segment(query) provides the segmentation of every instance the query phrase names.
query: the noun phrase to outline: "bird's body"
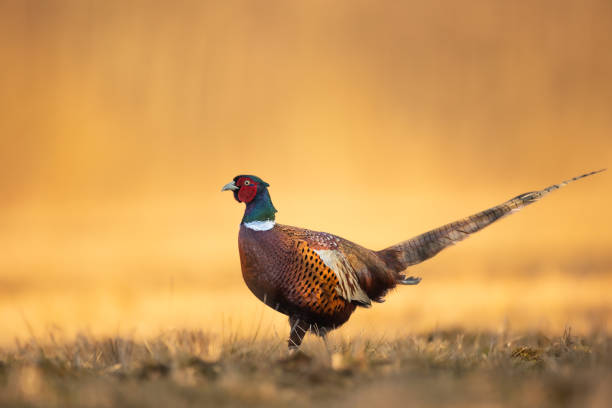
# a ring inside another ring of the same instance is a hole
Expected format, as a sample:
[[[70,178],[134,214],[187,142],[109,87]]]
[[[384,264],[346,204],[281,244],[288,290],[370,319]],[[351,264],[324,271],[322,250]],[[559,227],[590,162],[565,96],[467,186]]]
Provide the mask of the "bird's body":
[[[313,325],[317,325],[321,329],[338,326],[346,322],[357,306],[341,296],[336,289],[340,283],[338,278],[329,267],[325,265],[315,249],[325,250],[338,244],[338,238],[301,229],[275,224],[273,228],[265,231],[257,231],[241,225],[239,236],[239,251],[244,280],[252,292],[267,305],[282,313]]]
[[[283,225],[275,223],[275,209],[271,202],[266,183],[254,176],[238,176],[223,189],[234,190],[235,199],[247,205],[239,233],[239,250],[243,277],[248,287],[259,299],[272,308],[289,316],[291,328],[289,347],[299,347],[306,332],[310,330],[321,335],[345,323],[357,307],[369,307],[372,301],[382,303],[387,292],[398,284],[413,285],[420,282],[420,278],[405,277],[404,272],[406,268],[430,258],[442,250],[510,213],[517,211],[570,182],[598,172],[592,172],[539,191],[522,194],[497,206],[458,221],[446,225],[382,250],[374,251],[332,234]]]

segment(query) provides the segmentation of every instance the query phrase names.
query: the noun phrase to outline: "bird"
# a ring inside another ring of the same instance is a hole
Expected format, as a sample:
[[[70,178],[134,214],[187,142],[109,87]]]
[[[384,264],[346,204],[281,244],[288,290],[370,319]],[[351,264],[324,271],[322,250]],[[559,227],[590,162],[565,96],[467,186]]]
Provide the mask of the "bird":
[[[422,278],[406,274],[407,269],[434,256],[444,249],[464,239],[506,216],[518,211],[571,182],[602,172],[604,169],[584,174],[543,189],[522,194],[493,207],[445,225],[378,251],[369,249],[336,235],[276,223],[275,216],[277,212],[271,200],[268,183],[253,175],[238,175],[220,191],[232,191],[236,201],[246,204],[239,231],[238,244],[242,275],[247,286],[255,296],[268,306],[289,317],[289,350],[298,350],[308,331],[324,338],[328,333],[344,324],[358,307],[369,308],[373,302],[382,303],[387,293],[398,285],[418,285]]]

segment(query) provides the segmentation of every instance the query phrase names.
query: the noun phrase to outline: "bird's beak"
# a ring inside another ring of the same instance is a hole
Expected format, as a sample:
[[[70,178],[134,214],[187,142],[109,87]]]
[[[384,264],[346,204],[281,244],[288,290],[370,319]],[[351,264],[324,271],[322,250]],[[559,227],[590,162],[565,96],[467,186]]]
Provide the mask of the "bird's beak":
[[[234,181],[232,181],[224,186],[221,191],[223,191],[230,190],[235,191],[239,189],[238,185],[237,187]]]

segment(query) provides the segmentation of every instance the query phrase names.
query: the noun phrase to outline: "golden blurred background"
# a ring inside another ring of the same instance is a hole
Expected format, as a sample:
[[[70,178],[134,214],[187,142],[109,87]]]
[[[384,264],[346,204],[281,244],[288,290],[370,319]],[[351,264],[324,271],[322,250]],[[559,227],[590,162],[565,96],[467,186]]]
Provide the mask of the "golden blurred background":
[[[612,4],[609,0],[451,1],[166,1],[0,0],[0,329],[0,341],[49,332],[146,335],[176,327],[247,332],[260,324],[284,337],[286,319],[257,302],[242,282],[237,250],[237,232],[243,208],[219,189],[239,173],[257,174],[269,183],[279,222],[335,233],[376,250],[513,197],[610,164],[612,159]],[[397,289],[385,304],[357,313],[338,335],[376,330],[385,334],[447,326],[557,330],[571,324],[575,330],[612,329],[612,175],[608,172],[577,182],[410,271],[424,278],[420,286]]]

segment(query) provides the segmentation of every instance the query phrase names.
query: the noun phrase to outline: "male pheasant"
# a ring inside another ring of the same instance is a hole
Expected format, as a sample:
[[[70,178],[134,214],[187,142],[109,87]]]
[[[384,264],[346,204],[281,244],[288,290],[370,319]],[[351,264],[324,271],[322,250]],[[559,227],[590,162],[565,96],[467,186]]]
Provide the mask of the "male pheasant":
[[[372,302],[383,302],[385,294],[397,285],[417,285],[421,279],[416,277],[406,277],[403,272],[410,266],[428,259],[447,247],[462,240],[499,219],[528,205],[568,183],[604,171],[600,170],[585,174],[541,190],[519,195],[501,204],[458,221],[453,222],[382,250],[374,251],[332,234],[278,224],[274,221],[276,210],[273,205],[268,190],[269,185],[260,178],[250,175],[238,175],[221,190],[232,190],[237,202],[244,202],[246,206],[239,233],[239,251],[243,277],[250,290],[265,304],[278,311],[289,316],[290,327],[289,348],[299,348],[304,336],[309,330],[321,336],[345,323],[357,307],[370,307]]]

